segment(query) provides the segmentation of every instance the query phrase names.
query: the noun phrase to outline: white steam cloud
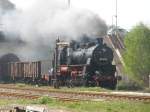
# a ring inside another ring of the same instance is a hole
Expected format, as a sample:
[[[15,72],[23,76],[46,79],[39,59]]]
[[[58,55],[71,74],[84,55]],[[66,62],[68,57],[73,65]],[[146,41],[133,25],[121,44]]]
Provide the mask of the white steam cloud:
[[[16,11],[10,12],[4,15],[2,18],[3,29],[8,40],[12,40],[17,38],[26,43],[19,45],[9,44],[10,49],[7,49],[8,52],[11,51],[15,52],[16,54],[25,59],[48,59],[50,56],[50,50],[54,44],[54,43],[57,37],[69,40],[74,39],[78,39],[85,35],[92,37],[103,36],[106,34],[107,28],[106,24],[103,20],[99,18],[99,16],[89,11],[85,10],[81,10],[72,8],[68,8],[67,4],[65,3],[61,0],[37,0],[37,1],[34,5],[30,10],[22,11]]]

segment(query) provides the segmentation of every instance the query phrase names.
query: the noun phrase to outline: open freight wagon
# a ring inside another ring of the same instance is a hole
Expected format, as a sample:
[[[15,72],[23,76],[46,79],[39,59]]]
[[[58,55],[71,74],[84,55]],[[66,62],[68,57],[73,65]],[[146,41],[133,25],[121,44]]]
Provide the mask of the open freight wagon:
[[[50,60],[47,60],[43,61],[27,62],[15,62],[1,63],[0,66],[0,73],[1,81],[18,82],[30,83],[41,84],[48,84],[50,83],[50,79],[48,71],[49,71],[49,67],[51,66]]]

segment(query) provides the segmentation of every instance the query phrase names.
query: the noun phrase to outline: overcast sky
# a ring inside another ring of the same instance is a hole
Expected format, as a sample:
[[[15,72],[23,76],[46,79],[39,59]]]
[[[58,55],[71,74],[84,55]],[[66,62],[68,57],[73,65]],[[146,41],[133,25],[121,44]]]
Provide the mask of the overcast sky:
[[[150,1],[148,0],[118,0],[118,25],[124,28],[129,29],[133,26],[140,22],[143,22],[149,25],[150,25],[150,12],[149,14],[150,8]],[[112,15],[115,15],[115,1],[117,0],[71,0],[71,7],[75,7],[79,8],[88,9],[98,14],[101,18],[105,20],[108,25],[112,24],[112,19],[113,17],[113,22],[115,22],[115,17]],[[18,8],[26,10],[32,7],[32,5],[38,0],[9,0],[16,4]],[[63,1],[67,3],[67,0],[65,0]]]

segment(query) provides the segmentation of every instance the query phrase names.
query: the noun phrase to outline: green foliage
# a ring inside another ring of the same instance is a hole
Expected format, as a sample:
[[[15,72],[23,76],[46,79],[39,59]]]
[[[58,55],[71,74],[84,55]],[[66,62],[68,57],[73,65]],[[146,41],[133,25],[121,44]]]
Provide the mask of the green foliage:
[[[123,57],[124,59],[125,64],[125,68],[126,72],[135,78],[139,80],[141,80],[146,83],[148,83],[148,76],[150,73],[150,29],[146,26],[144,24],[140,24],[136,26],[128,33],[128,34],[125,39],[125,42],[126,50]]]
[[[146,88],[145,87],[144,92],[149,93],[150,93],[150,88]]]
[[[47,104],[52,102],[53,101],[50,97],[46,96],[42,96],[44,97],[39,98],[37,103],[40,104]]]

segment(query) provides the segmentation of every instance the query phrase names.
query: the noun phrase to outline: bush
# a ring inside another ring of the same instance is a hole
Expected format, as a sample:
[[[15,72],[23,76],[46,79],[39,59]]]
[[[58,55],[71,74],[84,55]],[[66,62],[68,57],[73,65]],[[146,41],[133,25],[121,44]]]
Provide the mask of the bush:
[[[53,100],[47,96],[44,96],[40,98],[39,97],[38,102],[40,104],[47,104],[52,102]]]
[[[144,92],[150,93],[150,88],[146,88],[145,87]]]
[[[138,90],[142,90],[144,88],[140,85],[142,84],[139,84],[139,83],[135,81],[131,81],[127,82],[121,81],[123,82],[119,82],[117,86],[117,89],[120,90],[131,90],[135,91]]]

